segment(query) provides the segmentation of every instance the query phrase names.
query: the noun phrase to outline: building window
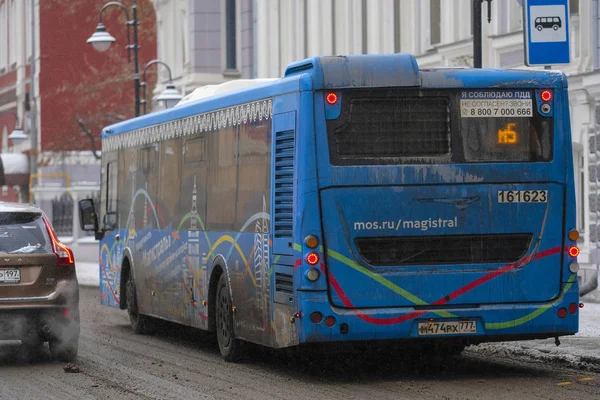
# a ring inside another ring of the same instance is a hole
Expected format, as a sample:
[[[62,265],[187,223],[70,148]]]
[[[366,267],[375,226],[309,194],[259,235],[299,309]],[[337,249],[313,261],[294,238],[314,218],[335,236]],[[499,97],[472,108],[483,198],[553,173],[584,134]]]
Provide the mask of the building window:
[[[394,22],[394,53],[401,53],[401,27],[400,8],[401,10],[400,0],[395,0],[393,4]]]
[[[226,70],[237,70],[237,29],[236,0],[225,0],[226,2],[225,12],[226,16],[225,20],[226,30]]]
[[[433,45],[439,44],[441,41],[441,7],[440,0],[430,0],[430,44]]]
[[[570,13],[571,15],[578,14],[579,12],[579,0],[569,0],[569,5]]]

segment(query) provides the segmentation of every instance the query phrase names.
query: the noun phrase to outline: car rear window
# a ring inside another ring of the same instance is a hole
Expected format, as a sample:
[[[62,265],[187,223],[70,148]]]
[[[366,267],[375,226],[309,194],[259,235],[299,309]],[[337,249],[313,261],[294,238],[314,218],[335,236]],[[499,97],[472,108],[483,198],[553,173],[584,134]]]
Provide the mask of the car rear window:
[[[6,212],[0,214],[0,253],[17,254],[51,253],[52,249],[49,236],[41,213],[27,212]]]

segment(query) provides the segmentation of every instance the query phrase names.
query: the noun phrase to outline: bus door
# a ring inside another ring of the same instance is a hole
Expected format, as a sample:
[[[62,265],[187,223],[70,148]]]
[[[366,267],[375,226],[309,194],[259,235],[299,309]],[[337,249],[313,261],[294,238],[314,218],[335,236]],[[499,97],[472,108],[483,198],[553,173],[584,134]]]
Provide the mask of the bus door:
[[[282,346],[287,345],[296,337],[293,325],[289,323],[289,318],[293,304],[294,284],[293,280],[294,266],[293,244],[294,186],[294,173],[296,118],[296,111],[273,114],[273,142],[271,179],[272,183],[272,202],[271,229],[273,240],[272,254],[273,264],[273,273],[271,279],[271,291],[273,299],[273,318],[277,335],[275,339],[278,345]]]
[[[117,207],[119,203],[119,158],[117,152],[107,152],[103,157],[103,163],[101,171],[102,177],[102,185],[100,207],[100,218],[99,225],[103,236],[101,240],[101,248],[116,249],[112,251],[100,251],[100,290],[102,294],[109,294],[105,296],[101,296],[101,303],[110,306],[118,306],[112,295],[113,287],[118,287],[117,280],[119,276],[115,274],[116,269],[110,267],[116,265],[121,266],[122,258],[120,248],[114,245],[119,226],[118,213]]]

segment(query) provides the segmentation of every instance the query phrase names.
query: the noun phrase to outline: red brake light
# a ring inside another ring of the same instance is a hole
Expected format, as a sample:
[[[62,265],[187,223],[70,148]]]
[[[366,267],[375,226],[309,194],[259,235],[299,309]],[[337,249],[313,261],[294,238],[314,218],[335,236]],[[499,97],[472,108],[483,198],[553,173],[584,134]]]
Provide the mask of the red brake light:
[[[542,91],[540,96],[543,101],[546,102],[550,101],[552,98],[552,92],[549,90],[545,90],[543,91]]]
[[[318,253],[314,252],[312,252],[308,254],[307,253],[306,260],[309,265],[316,265],[319,261],[319,257]]]
[[[567,315],[567,309],[565,308],[560,308],[557,313],[560,318],[565,318]]]
[[[337,102],[338,98],[337,94],[336,94],[332,92],[327,94],[326,99],[327,103],[331,105],[335,104]]]
[[[568,252],[570,256],[574,258],[578,256],[580,253],[580,249],[576,246],[571,246],[568,248]]]
[[[44,217],[43,219],[52,242],[53,250],[57,257],[59,265],[74,265],[74,256],[72,250],[63,244],[58,240],[54,231],[48,220]]]
[[[577,312],[579,307],[577,303],[570,303],[568,307],[568,310],[570,314],[575,314]]]

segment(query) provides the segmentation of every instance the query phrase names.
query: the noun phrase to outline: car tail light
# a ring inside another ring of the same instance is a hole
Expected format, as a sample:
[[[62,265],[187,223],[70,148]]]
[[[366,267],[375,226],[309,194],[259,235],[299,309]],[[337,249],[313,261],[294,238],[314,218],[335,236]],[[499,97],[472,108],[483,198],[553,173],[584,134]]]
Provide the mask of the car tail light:
[[[48,220],[44,216],[44,222],[46,226],[49,235],[51,239],[53,250],[57,257],[59,265],[74,265],[74,256],[72,250],[58,240],[54,231]]]

